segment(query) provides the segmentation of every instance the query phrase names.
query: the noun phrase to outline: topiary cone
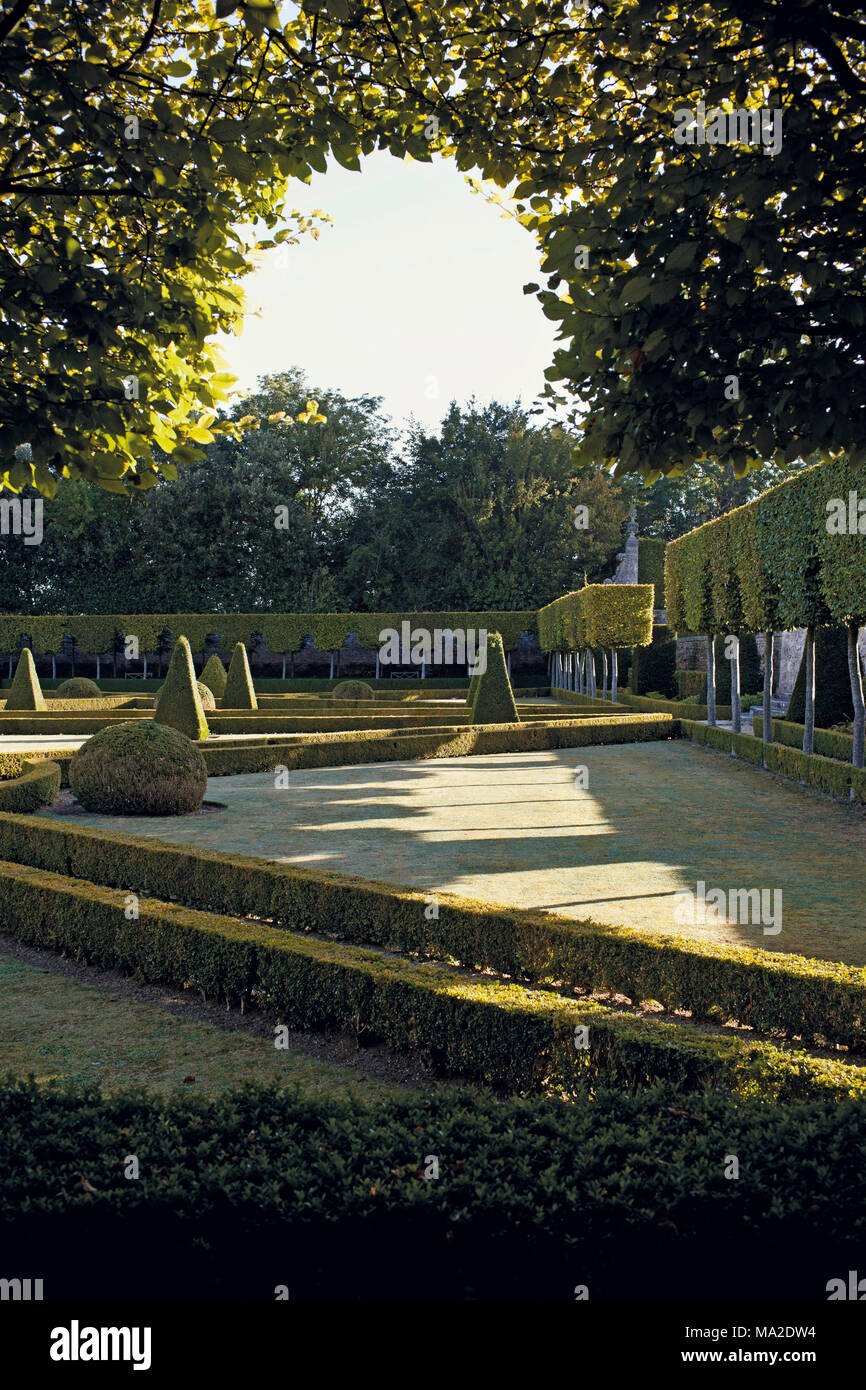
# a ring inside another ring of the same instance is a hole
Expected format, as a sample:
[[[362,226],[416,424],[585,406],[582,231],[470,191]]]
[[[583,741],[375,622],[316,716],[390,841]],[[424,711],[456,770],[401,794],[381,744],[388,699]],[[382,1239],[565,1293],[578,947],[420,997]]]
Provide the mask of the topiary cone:
[[[32,654],[29,648],[23,648],[16,667],[12,684],[6,703],[6,711],[24,710],[35,711],[48,709],[40,686]]]
[[[499,633],[488,633],[486,649],[486,668],[478,679],[471,719],[471,724],[510,723],[520,722],[507,669],[502,638]]]
[[[257,710],[258,706],[249,666],[246,648],[240,641],[235,647],[231,660],[225,689],[222,698],[222,709],[242,709]]]
[[[201,683],[208,687],[216,698],[223,698],[227,681],[227,672],[218,655],[214,653],[210,657],[201,674]]]
[[[154,722],[177,729],[194,741],[204,741],[210,734],[196,680],[190,646],[186,637],[180,636],[174,648],[167,675],[154,715]]]

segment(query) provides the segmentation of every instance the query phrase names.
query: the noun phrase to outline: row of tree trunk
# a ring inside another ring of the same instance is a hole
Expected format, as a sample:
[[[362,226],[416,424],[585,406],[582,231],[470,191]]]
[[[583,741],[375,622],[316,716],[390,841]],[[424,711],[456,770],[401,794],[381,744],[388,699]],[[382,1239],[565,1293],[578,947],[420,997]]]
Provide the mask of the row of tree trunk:
[[[866,708],[858,647],[859,631],[857,622],[847,624],[848,667],[854,716],[852,764],[858,768],[864,766],[864,746],[866,731]],[[805,647],[805,707],[802,752],[812,754],[814,746],[815,657],[815,626],[806,627]],[[768,630],[764,635],[763,736],[764,743],[772,743],[772,695],[774,632]],[[725,654],[731,665],[731,702],[733,731],[739,733],[743,730],[740,695],[739,640],[735,635],[726,635],[725,640]],[[715,673],[717,635],[708,635],[706,639],[707,649],[707,723],[712,726],[717,724]]]
[[[579,652],[550,652],[548,662],[548,674],[551,685],[595,698],[598,694],[595,654],[595,649],[585,649]],[[611,648],[609,661],[607,649],[601,649],[602,673],[602,699],[616,702],[618,679],[618,653],[616,648]]]

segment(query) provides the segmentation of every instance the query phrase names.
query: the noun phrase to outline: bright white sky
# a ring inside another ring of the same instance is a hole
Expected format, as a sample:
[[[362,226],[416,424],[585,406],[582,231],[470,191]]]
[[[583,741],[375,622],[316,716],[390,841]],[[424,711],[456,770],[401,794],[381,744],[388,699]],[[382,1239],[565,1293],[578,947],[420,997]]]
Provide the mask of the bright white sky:
[[[360,175],[332,163],[326,175],[314,174],[310,186],[294,185],[287,205],[308,213],[319,207],[335,220],[322,226],[318,241],[306,234],[296,246],[267,253],[263,267],[244,281],[251,309],[261,305],[261,318],[247,317],[242,336],[220,340],[229,367],[244,388],[254,386],[258,375],[300,366],[312,385],[384,397],[383,408],[400,428],[412,414],[428,429],[437,428],[452,398],[463,404],[474,394],[480,403],[521,399],[528,407],[543,384],[543,372],[552,360],[555,325],[544,317],[536,298],[522,293],[524,283],[540,280],[534,236],[470,189],[452,161],[404,162],[384,151],[363,159]]]

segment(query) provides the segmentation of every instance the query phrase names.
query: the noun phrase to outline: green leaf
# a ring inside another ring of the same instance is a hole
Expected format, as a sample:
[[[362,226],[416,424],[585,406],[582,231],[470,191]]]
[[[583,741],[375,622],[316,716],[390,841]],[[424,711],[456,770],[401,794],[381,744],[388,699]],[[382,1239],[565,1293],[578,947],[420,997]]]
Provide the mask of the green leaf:
[[[687,269],[693,262],[698,251],[698,244],[694,242],[682,242],[676,246],[666,259],[664,269],[672,271],[679,271]]]
[[[623,302],[639,302],[647,296],[652,288],[652,282],[649,276],[643,275],[634,275],[627,281],[623,289],[621,297]]]

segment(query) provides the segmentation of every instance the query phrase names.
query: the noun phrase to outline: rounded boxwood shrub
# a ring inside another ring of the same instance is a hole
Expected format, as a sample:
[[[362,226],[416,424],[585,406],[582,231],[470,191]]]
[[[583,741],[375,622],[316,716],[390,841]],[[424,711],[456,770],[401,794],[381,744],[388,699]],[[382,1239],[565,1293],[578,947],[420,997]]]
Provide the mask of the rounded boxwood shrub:
[[[55,692],[56,697],[70,699],[80,699],[99,698],[102,693],[96,683],[88,678],[74,677],[63,681],[57,688]]]
[[[210,688],[201,681],[197,681],[196,684],[203,708],[207,711],[212,711],[216,708],[214,695]],[[155,710],[158,709],[159,701],[165,689],[165,684],[158,689],[156,696],[156,701]]]
[[[375,691],[366,683],[359,680],[347,680],[339,683],[334,689],[330,697],[335,700],[375,700]]]
[[[201,752],[188,737],[169,726],[144,721],[122,723],[104,728],[89,738],[70,760],[69,785],[84,808],[90,811],[118,815],[178,815],[192,812],[202,803],[207,781],[207,769]]]

